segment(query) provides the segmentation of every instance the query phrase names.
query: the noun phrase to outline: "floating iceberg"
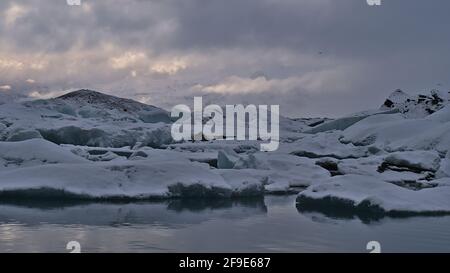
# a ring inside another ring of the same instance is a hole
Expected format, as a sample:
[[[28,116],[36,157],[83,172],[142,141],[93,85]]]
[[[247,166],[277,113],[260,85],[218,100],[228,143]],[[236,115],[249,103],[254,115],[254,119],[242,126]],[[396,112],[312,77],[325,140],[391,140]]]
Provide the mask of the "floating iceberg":
[[[372,177],[357,175],[345,175],[343,176],[337,176],[324,181],[320,184],[315,185],[300,193],[297,199],[298,206],[313,208],[319,208],[324,206],[345,208],[351,210],[358,210],[370,213],[402,214],[413,213],[450,213],[450,186],[442,186],[414,191]]]
[[[157,198],[173,198],[196,199],[201,198],[224,199],[272,194],[298,193],[298,207],[307,209],[336,208],[342,207],[349,211],[362,211],[374,214],[431,213],[450,213],[450,120],[449,95],[444,92],[433,91],[429,95],[411,96],[401,91],[393,92],[380,109],[357,113],[340,119],[300,119],[280,118],[280,148],[275,152],[259,152],[259,141],[194,141],[173,143],[170,133],[171,119],[166,111],[156,107],[87,90],[80,90],[55,99],[20,102],[9,101],[0,104],[0,200],[27,198],[109,200],[141,200]]]

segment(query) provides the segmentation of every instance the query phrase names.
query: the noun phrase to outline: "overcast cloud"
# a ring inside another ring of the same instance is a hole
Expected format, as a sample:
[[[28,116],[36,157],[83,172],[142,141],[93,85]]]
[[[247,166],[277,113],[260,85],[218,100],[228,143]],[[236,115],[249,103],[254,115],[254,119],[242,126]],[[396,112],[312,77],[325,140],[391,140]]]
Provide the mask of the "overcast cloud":
[[[194,95],[203,95],[206,103],[231,103],[280,104],[281,113],[290,116],[338,116],[378,106],[388,94],[398,87],[412,93],[437,88],[450,90],[450,36],[448,32],[450,24],[450,2],[446,0],[384,0],[381,7],[369,7],[364,0],[82,0],[82,7],[67,6],[65,0],[2,0],[0,6],[0,92],[17,93],[36,98],[56,96],[69,90],[88,88],[119,96],[131,98],[168,109],[179,103],[192,102]]]

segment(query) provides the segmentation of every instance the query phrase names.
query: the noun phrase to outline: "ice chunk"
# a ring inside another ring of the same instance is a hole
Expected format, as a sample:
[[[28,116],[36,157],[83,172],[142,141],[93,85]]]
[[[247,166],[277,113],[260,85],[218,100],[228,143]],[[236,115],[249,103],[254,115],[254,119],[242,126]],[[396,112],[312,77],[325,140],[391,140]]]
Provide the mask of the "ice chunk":
[[[390,110],[385,111],[381,110],[368,110],[370,111],[365,111],[357,113],[352,114],[352,115],[327,122],[313,128],[305,131],[305,133],[310,133],[314,134],[322,132],[337,130],[343,130],[364,119],[371,116],[383,114],[391,114],[397,112]]]
[[[4,124],[0,122],[0,137],[5,129],[6,131],[7,126]]]
[[[390,109],[395,108],[411,99],[411,97],[400,89],[398,89],[391,93],[385,101],[381,108],[382,109]]]
[[[359,122],[345,130],[342,134],[341,142],[346,143],[351,143],[355,145],[362,146],[372,145],[390,152],[396,151],[413,150],[435,150],[441,153],[446,153],[450,146],[450,127],[445,123],[430,119],[405,119],[398,115],[380,115],[378,116],[370,117]]]
[[[422,118],[427,116],[441,109],[449,103],[448,98],[448,93],[437,90],[432,90],[428,95],[424,95],[410,96],[400,90],[397,90],[390,95],[381,108],[382,109],[389,109],[396,110],[404,116],[408,118]]]
[[[264,179],[262,179],[260,175],[250,170],[238,170],[223,169],[215,171],[220,174],[223,178],[232,188],[233,192],[233,196],[262,196],[264,193]]]
[[[396,152],[391,154],[386,157],[383,163],[387,165],[392,165],[400,167],[404,167],[420,171],[438,171],[440,164],[440,158],[438,153],[434,151],[408,151],[406,152]]]
[[[170,117],[167,111],[127,99],[123,99],[87,90],[80,90],[55,99],[20,102],[16,102],[0,105],[0,117],[3,124],[8,124],[7,128],[2,127],[1,140],[15,141],[42,137],[57,144],[68,144],[103,147],[114,147],[133,146],[137,143],[154,147],[159,147],[173,142],[170,132]]]
[[[440,167],[437,173],[436,174],[437,177],[450,177],[450,152],[447,152],[447,154],[445,158],[441,161]]]
[[[22,167],[46,164],[67,163],[82,163],[88,161],[57,145],[42,139],[33,139],[19,142],[0,142],[0,158],[4,160],[3,167]]]
[[[355,159],[346,159],[338,161],[338,171],[342,174],[355,174],[369,176],[378,176],[379,174],[378,169],[384,160],[384,156],[371,156],[371,157]]]
[[[193,163],[188,161],[181,161],[175,162],[169,161],[145,160],[143,161],[122,162],[118,163],[110,162],[79,164],[58,164],[20,168],[2,172],[0,179],[0,194],[23,193],[45,197],[45,192],[67,197],[95,199],[115,199],[119,198],[136,199],[179,197],[229,197],[232,193],[231,187],[225,182],[221,176],[212,172],[206,164]]]
[[[19,129],[9,134],[9,135],[6,140],[7,141],[14,142],[27,140],[29,139],[42,138],[41,134],[38,131],[34,130],[25,130]]]
[[[246,155],[242,156],[238,159],[234,165],[235,170],[236,169],[255,169],[266,170],[270,169],[269,165],[268,165],[266,160],[261,160],[261,153],[253,153]]]
[[[219,151],[218,153],[217,162],[217,167],[221,169],[233,169],[236,163],[240,158],[239,155],[230,148],[229,147],[225,147],[224,149]]]
[[[450,105],[447,105],[447,106],[440,110],[426,117],[427,120],[443,122],[450,122]]]
[[[293,192],[293,190],[289,182],[290,181],[282,180],[278,179],[277,181],[269,181],[269,185],[268,183],[265,187],[265,191],[268,193],[275,194],[280,194]]]
[[[359,147],[352,144],[345,144],[340,141],[341,133],[339,132],[326,132],[324,133],[320,133],[313,135],[307,135],[298,141],[284,145],[280,149],[280,151],[303,157],[314,158],[330,157],[338,159],[351,158],[358,158],[368,156],[368,148],[364,147]]]
[[[403,188],[376,178],[358,175],[345,175],[343,176],[336,176],[327,180],[320,184],[311,186],[306,190],[300,193],[297,199],[298,206],[312,209],[319,208],[324,206],[339,207],[350,210],[360,210],[372,212],[391,213],[435,213],[450,212],[450,187],[443,186],[415,191]]]
[[[269,184],[279,182],[287,183],[292,187],[304,187],[329,177],[330,173],[322,167],[316,165],[314,160],[295,156],[278,153],[265,153],[259,152],[246,156],[242,156],[240,160],[236,164],[235,169],[252,169],[267,173],[267,180]]]

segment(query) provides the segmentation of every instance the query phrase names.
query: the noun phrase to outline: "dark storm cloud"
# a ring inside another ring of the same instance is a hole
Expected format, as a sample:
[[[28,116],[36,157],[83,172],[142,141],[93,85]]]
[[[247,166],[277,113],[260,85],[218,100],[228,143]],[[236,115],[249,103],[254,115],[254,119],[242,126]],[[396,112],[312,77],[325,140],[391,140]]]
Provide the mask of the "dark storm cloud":
[[[250,0],[246,1],[236,0],[221,1],[217,0],[195,0],[193,1],[184,1],[175,8],[181,28],[177,34],[174,46],[201,48],[205,47],[252,46],[281,47],[296,50],[311,50],[328,49],[330,53],[343,54],[347,56],[376,57],[380,53],[386,53],[390,50],[401,50],[407,48],[426,47],[444,42],[449,42],[450,36],[445,34],[445,29],[449,22],[448,15],[450,8],[450,2],[443,0],[432,1],[414,0],[397,0],[385,1],[381,7],[368,7],[365,0],[323,1],[318,0],[310,1],[270,1]]]
[[[396,87],[412,92],[434,88],[438,83],[444,88],[449,88],[448,74],[450,66],[450,36],[446,35],[450,20],[450,2],[443,0],[384,0],[381,7],[369,7],[364,0],[182,0],[156,0],[152,1],[136,0],[82,0],[83,7],[68,7],[64,1],[25,0],[17,1],[0,1],[2,16],[0,20],[0,85],[11,85],[14,92],[33,92],[38,95],[61,90],[82,87],[98,88],[113,94],[129,97],[167,107],[191,99],[194,94],[207,96],[211,101],[281,104],[282,113],[293,115],[339,115],[376,106]]]

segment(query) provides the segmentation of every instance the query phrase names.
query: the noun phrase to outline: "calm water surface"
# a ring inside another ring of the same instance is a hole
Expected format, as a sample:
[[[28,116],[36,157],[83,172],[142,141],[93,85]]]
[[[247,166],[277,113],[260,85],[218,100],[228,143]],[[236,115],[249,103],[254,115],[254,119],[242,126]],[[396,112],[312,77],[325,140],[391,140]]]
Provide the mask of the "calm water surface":
[[[237,201],[185,201],[175,200],[162,202],[123,204],[91,203],[87,204],[73,203],[58,204],[52,203],[0,204],[0,252],[68,252],[65,245],[70,241],[78,241],[82,247],[82,252],[367,252],[366,247],[367,242],[375,240],[381,242],[382,252],[450,252],[450,216],[438,217],[384,218],[377,219],[348,215],[344,217],[327,213],[299,211],[295,205],[295,196],[268,196],[263,199],[249,199]]]

